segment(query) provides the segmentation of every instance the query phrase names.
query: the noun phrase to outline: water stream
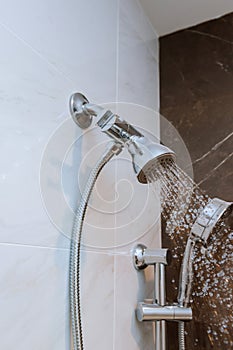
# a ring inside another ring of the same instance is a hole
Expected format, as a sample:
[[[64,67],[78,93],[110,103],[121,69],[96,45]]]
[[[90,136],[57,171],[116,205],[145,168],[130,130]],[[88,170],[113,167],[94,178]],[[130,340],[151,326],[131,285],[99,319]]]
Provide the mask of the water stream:
[[[198,349],[233,349],[233,305],[232,301],[233,285],[233,228],[232,221],[233,213],[228,211],[223,216],[214,229],[209,239],[206,247],[200,244],[195,246],[192,259],[193,259],[194,276],[190,303],[192,304],[194,320],[186,328],[189,335],[188,340],[192,345],[195,344]],[[147,178],[155,193],[160,192],[161,210],[162,216],[166,224],[166,232],[171,242],[173,259],[177,259],[176,269],[179,269],[188,236],[195,220],[199,214],[209,201],[209,197],[203,192],[183,170],[177,166],[173,161],[162,163],[155,168],[153,173],[147,174]],[[172,279],[171,284],[176,285],[175,290],[177,290],[178,281]]]

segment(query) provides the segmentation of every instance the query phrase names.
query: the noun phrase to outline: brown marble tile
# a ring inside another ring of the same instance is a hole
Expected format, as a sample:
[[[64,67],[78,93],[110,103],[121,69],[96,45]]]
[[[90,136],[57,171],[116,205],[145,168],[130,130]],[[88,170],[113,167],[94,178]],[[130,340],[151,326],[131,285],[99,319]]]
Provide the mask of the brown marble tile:
[[[190,153],[194,172],[195,181],[200,184],[201,188],[212,197],[217,197],[233,202],[233,188],[232,184],[233,174],[233,37],[233,13],[227,16],[160,38],[160,48],[161,114],[166,118],[176,127],[183,139]],[[205,322],[191,322],[187,327],[189,334],[186,341],[188,350],[197,349],[201,350],[206,349],[220,350],[219,344],[212,343],[207,334]],[[176,299],[179,270],[181,259],[179,258],[174,260],[171,266],[167,268],[168,299],[171,303]],[[178,350],[177,325],[170,323],[168,327],[168,350]],[[163,231],[163,246],[173,249],[173,242],[166,236],[165,225]],[[230,350],[229,345],[220,344],[222,350]],[[162,138],[165,131],[162,126],[161,130]],[[202,310],[207,313],[212,310]]]
[[[161,96],[162,94],[161,105],[162,109],[186,104],[190,103],[194,105],[200,100],[214,98],[225,95],[232,95],[232,84],[233,64],[232,60],[233,46],[233,32],[230,27],[225,32],[226,37],[216,37],[216,29],[212,36],[210,28],[207,35],[204,31],[205,25],[201,25],[165,37],[160,39],[161,65]],[[208,22],[208,26],[221,27],[224,22],[220,20]],[[232,16],[230,16],[231,22],[232,24]]]

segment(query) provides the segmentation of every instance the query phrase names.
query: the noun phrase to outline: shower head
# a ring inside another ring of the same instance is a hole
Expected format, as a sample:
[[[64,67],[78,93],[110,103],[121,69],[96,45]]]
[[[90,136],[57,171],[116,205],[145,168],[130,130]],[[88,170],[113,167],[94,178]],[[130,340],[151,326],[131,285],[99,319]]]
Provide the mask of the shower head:
[[[164,162],[173,162],[175,159],[175,153],[171,150],[158,142],[153,142],[145,136],[139,131],[126,121],[121,119],[119,116],[104,108],[98,105],[90,104],[86,97],[79,93],[74,93],[70,99],[70,112],[73,119],[80,128],[85,129],[91,125],[93,117],[97,117],[97,124],[103,132],[112,138],[117,143],[122,145],[122,148],[126,147],[131,155],[132,159],[133,168],[137,176],[137,178],[140,183],[148,183],[148,175],[160,164]]]
[[[209,201],[199,214],[194,223],[191,230],[191,238],[197,239],[205,245],[207,244],[209,237],[217,223],[228,210],[232,210],[233,204],[233,203],[229,202],[227,202],[218,198],[214,198],[209,200]]]
[[[170,163],[175,161],[175,153],[165,146],[161,144],[152,142],[145,137],[138,139],[134,141],[134,148],[136,145],[136,152],[131,152],[133,165],[134,170],[140,183],[147,183],[149,178],[151,174],[155,174],[155,169],[161,164],[166,163]]]

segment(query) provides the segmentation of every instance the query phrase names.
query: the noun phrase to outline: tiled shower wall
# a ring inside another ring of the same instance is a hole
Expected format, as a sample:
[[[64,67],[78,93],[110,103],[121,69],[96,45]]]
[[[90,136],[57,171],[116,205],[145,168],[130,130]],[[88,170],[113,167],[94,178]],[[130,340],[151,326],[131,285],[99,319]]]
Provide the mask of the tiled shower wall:
[[[158,40],[136,0],[64,1],[45,0],[37,1],[24,0],[20,2],[10,0],[1,7],[0,20],[0,40],[1,44],[0,67],[1,162],[0,183],[1,188],[0,235],[0,349],[11,350],[16,346],[20,350],[32,350],[70,349],[68,286],[69,247],[73,215],[89,172],[105,147],[106,139],[93,128],[83,135],[68,115],[68,98],[73,91],[82,91],[92,101],[107,104],[146,132],[157,136],[159,127],[157,117],[153,110],[157,110],[159,102],[158,79]],[[137,274],[132,265],[131,250],[137,241],[153,246],[160,246],[159,221],[156,208],[157,203],[148,191],[147,186],[137,184],[128,156],[123,153],[118,160],[113,159],[100,176],[90,203],[84,228],[85,244],[82,249],[82,307],[85,349],[153,349],[152,328],[136,323],[134,312],[136,302],[152,295],[152,276],[149,272]],[[115,104],[116,100],[125,103]],[[153,109],[146,109],[140,104]]]

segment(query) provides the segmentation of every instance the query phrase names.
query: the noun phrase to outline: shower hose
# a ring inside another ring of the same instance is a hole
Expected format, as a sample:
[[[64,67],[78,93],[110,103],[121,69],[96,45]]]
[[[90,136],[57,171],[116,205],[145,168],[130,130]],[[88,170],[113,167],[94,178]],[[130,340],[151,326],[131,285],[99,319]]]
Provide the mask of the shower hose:
[[[114,155],[119,154],[121,150],[121,146],[116,143],[112,143],[109,149],[105,152],[92,170],[90,174],[83,193],[81,199],[80,204],[75,215],[72,233],[70,251],[69,285],[70,291],[70,308],[72,328],[73,350],[84,350],[82,327],[81,310],[81,298],[80,291],[81,293],[80,282],[80,259],[81,246],[82,232],[83,224],[88,203],[89,199],[98,176],[102,169],[105,165]]]
[[[191,293],[193,276],[193,270],[192,266],[193,256],[193,252],[195,245],[195,240],[189,237],[186,246],[183,260],[181,268],[180,284],[179,288],[178,303],[180,307],[187,307],[189,302]],[[179,346],[179,350],[185,350],[185,325],[183,321],[179,321],[178,326],[178,334]]]

